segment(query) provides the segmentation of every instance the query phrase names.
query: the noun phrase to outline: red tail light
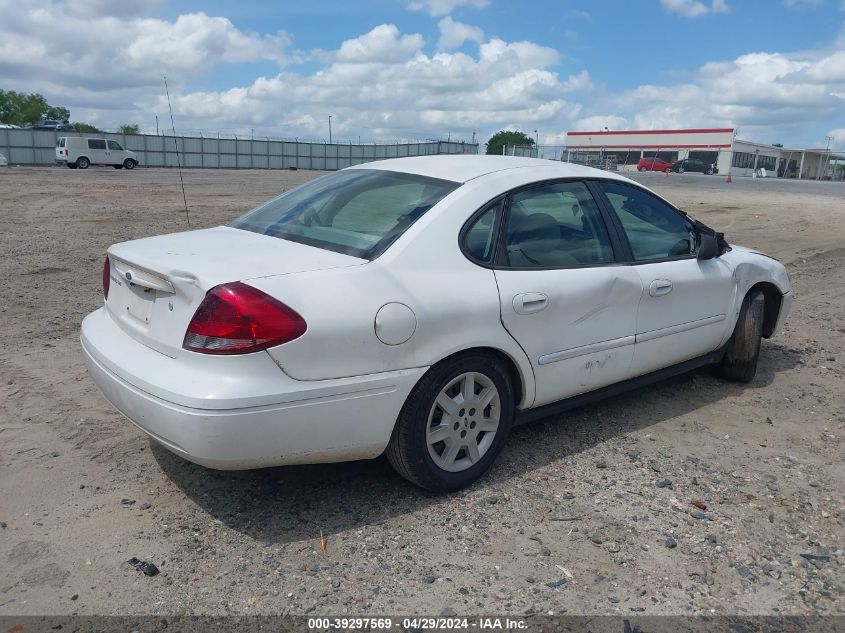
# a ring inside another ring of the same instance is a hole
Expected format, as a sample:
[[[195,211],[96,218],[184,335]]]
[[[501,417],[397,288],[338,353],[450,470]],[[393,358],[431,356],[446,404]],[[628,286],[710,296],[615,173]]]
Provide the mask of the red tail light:
[[[240,354],[254,352],[285,343],[300,337],[307,329],[306,323],[297,312],[254,287],[238,282],[217,286],[209,291],[200,305],[189,325],[183,343],[183,348],[192,351],[210,354]]]
[[[110,262],[108,256],[106,256],[103,266],[102,277],[102,281],[104,297],[107,301],[109,292],[110,284]]]

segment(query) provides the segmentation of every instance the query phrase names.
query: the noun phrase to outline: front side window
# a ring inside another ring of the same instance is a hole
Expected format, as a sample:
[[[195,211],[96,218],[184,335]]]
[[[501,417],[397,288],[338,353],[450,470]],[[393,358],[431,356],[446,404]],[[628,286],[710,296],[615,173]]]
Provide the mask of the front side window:
[[[610,263],[615,260],[606,226],[595,202],[585,184],[580,182],[559,183],[548,183],[517,192],[513,195],[505,231],[505,245],[508,263],[511,267],[528,268],[536,267],[551,268],[576,267]]]
[[[693,225],[685,216],[669,205],[655,196],[641,189],[621,183],[603,181],[598,183],[613,207],[625,231],[636,261],[656,260],[691,256],[695,253],[696,241]]]
[[[107,141],[109,151],[110,150],[123,150],[123,148],[120,144],[115,141],[111,140]]]
[[[333,173],[311,181],[262,205],[231,223],[229,226],[371,260],[382,252],[417,220],[444,197],[459,187],[460,183],[417,175],[380,170],[352,169]]]
[[[99,149],[106,150],[106,144],[105,140],[101,139],[88,139],[87,143],[89,149]]]

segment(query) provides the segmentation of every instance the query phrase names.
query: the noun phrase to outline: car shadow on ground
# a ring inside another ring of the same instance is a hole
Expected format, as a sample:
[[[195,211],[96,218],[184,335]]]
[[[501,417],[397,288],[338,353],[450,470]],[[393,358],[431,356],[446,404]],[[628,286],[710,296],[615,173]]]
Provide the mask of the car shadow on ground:
[[[267,544],[316,539],[321,532],[326,536],[349,529],[382,523],[391,517],[415,513],[434,504],[452,503],[478,494],[479,490],[494,490],[509,479],[543,467],[620,435],[630,433],[697,410],[725,398],[739,394],[748,389],[763,389],[770,385],[777,374],[792,368],[801,362],[801,350],[768,343],[763,346],[757,378],[749,384],[728,383],[718,378],[712,368],[705,368],[514,429],[503,452],[489,474],[469,489],[445,496],[430,494],[411,485],[394,473],[385,458],[347,463],[281,467],[239,472],[214,471],[188,462],[151,441],[153,455],[167,476],[199,507],[231,528]]]

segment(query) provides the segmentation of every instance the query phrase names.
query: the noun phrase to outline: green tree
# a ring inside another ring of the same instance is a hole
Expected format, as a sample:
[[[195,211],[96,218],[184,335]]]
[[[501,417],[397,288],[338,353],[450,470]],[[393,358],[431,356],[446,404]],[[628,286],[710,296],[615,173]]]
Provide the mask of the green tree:
[[[118,132],[124,134],[132,134],[132,135],[140,133],[139,124],[125,124],[118,127]]]
[[[44,118],[50,118],[60,120],[68,120],[70,116],[69,109],[62,107],[50,106],[42,95],[36,93],[28,94],[12,91],[0,90],[0,122],[23,126],[35,123]]]
[[[74,123],[73,126],[76,131],[82,133],[98,133],[101,131],[94,126],[86,123]]]
[[[531,137],[521,132],[508,130],[502,130],[493,135],[488,141],[487,145],[486,154],[491,155],[502,155],[504,148],[511,145],[533,146],[536,142]]]
[[[48,106],[47,110],[43,113],[43,118],[61,121],[68,121],[70,118],[70,110],[64,107],[52,106]]]

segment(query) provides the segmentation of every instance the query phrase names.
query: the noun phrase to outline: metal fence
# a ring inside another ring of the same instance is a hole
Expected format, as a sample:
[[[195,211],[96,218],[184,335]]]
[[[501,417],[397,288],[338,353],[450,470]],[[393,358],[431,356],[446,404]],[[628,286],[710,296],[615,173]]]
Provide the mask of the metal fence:
[[[182,166],[188,168],[275,169],[291,168],[323,170],[335,170],[362,163],[390,158],[444,154],[477,154],[478,145],[463,142],[439,141],[387,144],[334,144],[247,138],[229,138],[141,135],[127,135],[116,133],[89,133],[59,132],[50,130],[0,129],[0,153],[5,154],[10,165],[55,165],[55,148],[61,136],[80,136],[115,140],[125,148],[136,153],[141,167],[177,167],[177,148]]]

